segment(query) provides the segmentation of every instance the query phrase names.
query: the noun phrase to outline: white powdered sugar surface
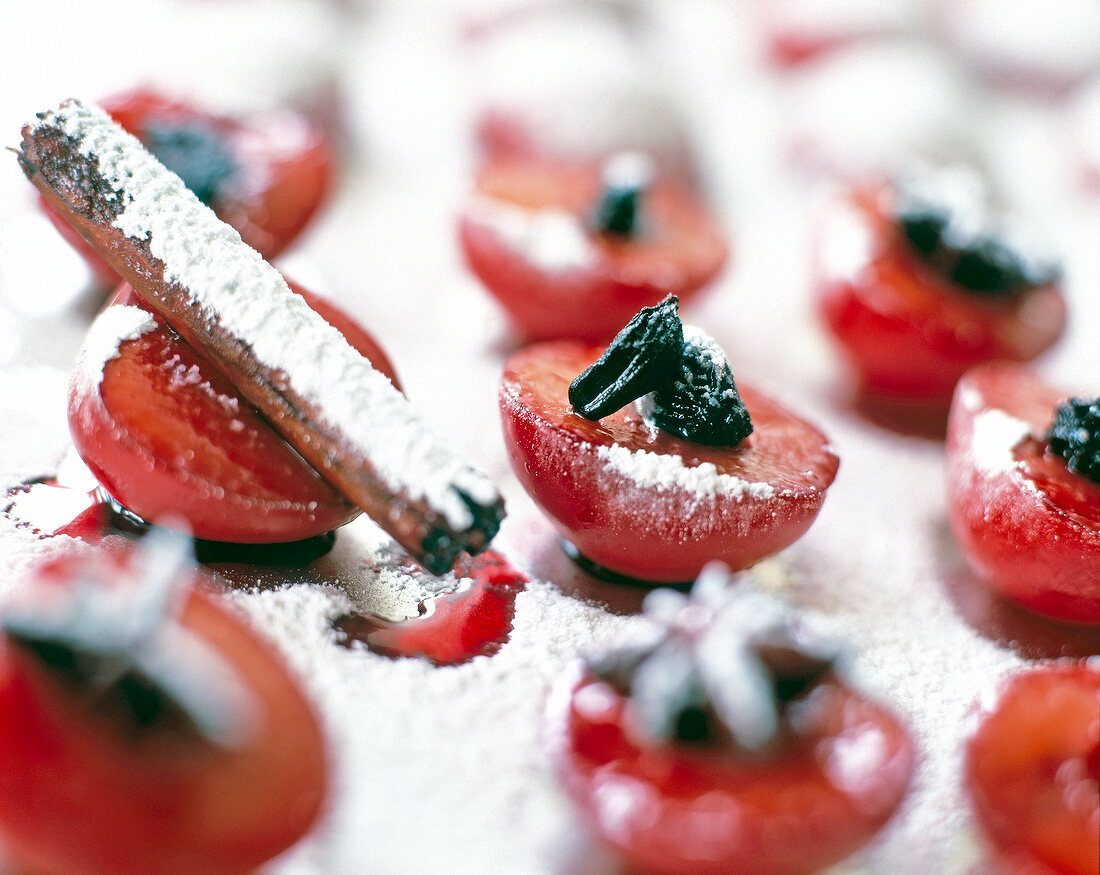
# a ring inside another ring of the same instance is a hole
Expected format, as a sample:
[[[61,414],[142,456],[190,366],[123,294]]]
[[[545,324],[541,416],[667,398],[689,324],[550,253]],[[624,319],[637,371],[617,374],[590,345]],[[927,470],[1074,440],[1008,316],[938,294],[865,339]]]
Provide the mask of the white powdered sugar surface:
[[[597,446],[596,452],[607,468],[626,477],[640,486],[654,487],[660,490],[683,489],[701,496],[725,496],[740,501],[743,497],[767,498],[775,495],[775,488],[767,482],[754,482],[718,471],[711,461],[689,466],[680,455],[671,453],[656,453],[642,449],[632,450],[619,444]]]
[[[972,437],[969,450],[973,464],[981,472],[988,475],[996,475],[1012,470],[1018,464],[1012,450],[1032,433],[1029,424],[997,407],[989,407],[981,393],[973,387],[965,387],[959,391],[956,402],[961,409],[974,414]],[[1026,477],[1022,482],[1035,489],[1031,480]]]
[[[156,328],[156,321],[150,313],[136,306],[113,306],[103,310],[92,323],[84,340],[79,371],[93,379],[97,388],[101,384],[105,366],[110,361],[118,357],[121,344],[127,340],[135,339]]]
[[[973,460],[978,469],[987,473],[998,473],[1010,470],[1017,464],[1012,452],[1013,448],[1031,432],[1028,424],[998,409],[990,409],[979,414],[975,419],[973,426]]]
[[[99,109],[72,100],[34,123],[38,128],[57,127],[75,140],[81,153],[95,159],[105,181],[117,192],[121,208],[114,224],[131,238],[148,241],[153,255],[164,264],[164,280],[179,285],[201,308],[207,319],[246,344],[265,367],[282,375],[361,456],[370,460],[382,479],[393,491],[424,499],[458,531],[471,527],[474,518],[461,493],[487,505],[497,495],[494,486],[432,433],[400,392],[297,294],[292,292],[281,275],[250,247],[140,145]]]
[[[579,269],[592,265],[596,261],[597,253],[588,236],[587,230],[573,213],[561,208],[550,207],[531,209],[496,199],[482,197],[472,200],[468,215],[470,221],[490,229],[518,254],[533,265],[548,271],[563,271]]]

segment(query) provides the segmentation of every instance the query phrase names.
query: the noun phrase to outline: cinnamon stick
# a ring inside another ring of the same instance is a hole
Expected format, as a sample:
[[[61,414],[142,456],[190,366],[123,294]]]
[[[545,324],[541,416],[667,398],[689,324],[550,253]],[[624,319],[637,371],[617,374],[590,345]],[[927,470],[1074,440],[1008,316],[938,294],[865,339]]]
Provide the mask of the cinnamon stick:
[[[504,515],[503,501],[493,484],[434,436],[401,393],[286,285],[280,274],[183,186],[182,182],[99,109],[70,99],[23,128],[22,150],[17,153],[23,171],[50,204],[73,226],[179,335],[218,367],[286,440],[344,496],[367,513],[416,559],[435,574],[447,571],[461,552],[476,554],[488,546]]]

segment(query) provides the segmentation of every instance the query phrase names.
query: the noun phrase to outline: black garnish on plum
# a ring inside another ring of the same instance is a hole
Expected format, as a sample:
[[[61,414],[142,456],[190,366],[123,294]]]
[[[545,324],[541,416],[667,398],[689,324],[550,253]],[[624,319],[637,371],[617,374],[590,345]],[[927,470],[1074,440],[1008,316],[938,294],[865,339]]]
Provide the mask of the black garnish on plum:
[[[9,641],[34,657],[38,664],[75,697],[84,701],[92,710],[113,722],[120,733],[135,742],[145,737],[152,731],[198,737],[199,731],[182,706],[156,683],[140,672],[127,666],[123,654],[86,652],[62,642],[15,633],[9,629],[6,634]]]
[[[933,254],[941,244],[943,234],[949,224],[944,216],[925,212],[909,213],[899,213],[898,221],[910,244],[922,255],[929,256]]]
[[[232,154],[217,131],[210,127],[197,122],[179,123],[150,122],[145,127],[142,139],[149,150],[170,170],[180,176],[184,183],[204,204],[211,206],[224,187],[237,172],[237,165]]]
[[[719,745],[737,742],[735,735],[724,723],[707,691],[706,682],[692,642],[672,635],[664,637],[654,644],[621,649],[599,657],[588,664],[588,672],[630,699],[635,717],[647,734],[654,738],[679,744],[698,745]],[[759,666],[779,712],[826,678],[834,668],[835,656],[809,652],[788,641],[755,641],[749,643],[750,658]],[[634,684],[642,671],[647,675],[644,684]],[[640,687],[647,691],[642,697]]]
[[[585,418],[595,421],[620,409],[632,401],[667,384],[678,376],[684,345],[683,327],[678,314],[678,297],[669,296],[657,305],[643,308],[616,336],[601,357],[573,380],[569,388],[569,399],[576,412]]]
[[[650,736],[682,744],[703,745],[728,737],[728,733],[723,732],[704,685],[702,676],[690,646],[671,639],[655,650],[634,672],[645,671],[649,676],[645,685],[646,695],[636,688],[631,691],[631,699],[635,714]]]
[[[679,377],[654,393],[651,417],[657,427],[687,440],[710,446],[736,446],[754,430],[751,420],[737,390],[729,364],[719,349],[690,340],[685,342]]]
[[[1045,437],[1052,451],[1066,459],[1066,468],[1100,484],[1100,397],[1091,400],[1075,398],[1062,403],[1056,408],[1053,422]]]
[[[990,238],[976,242],[972,248],[960,250],[950,277],[962,287],[975,292],[993,295],[1013,295],[1039,284],[1043,281],[1040,277],[1031,275],[1013,252],[1001,242]]]
[[[952,221],[952,217],[923,203],[902,206],[896,217],[903,236],[918,257],[943,276],[967,291],[994,298],[1009,298],[1055,279],[1058,271],[1051,266],[1031,261],[991,234],[983,233],[964,235]]]
[[[595,421],[646,395],[652,395],[649,415],[654,426],[687,440],[710,446],[735,446],[752,432],[752,422],[738,392],[727,360],[716,344],[685,338],[676,296],[670,296],[656,306],[643,308],[613,340],[602,356],[571,383],[568,397],[578,415]]]
[[[628,238],[634,235],[638,226],[641,203],[644,187],[640,185],[611,185],[605,187],[595,213],[594,226],[599,233],[610,236]]]
[[[755,646],[756,654],[768,672],[777,701],[786,703],[794,700],[823,679],[833,668],[835,660],[833,656],[812,653],[784,643],[759,643]]]
[[[628,239],[638,234],[642,223],[642,209],[644,197],[652,181],[653,169],[650,160],[640,153],[624,152],[611,157],[604,165],[600,198],[593,215],[592,222],[595,232],[606,236]]]

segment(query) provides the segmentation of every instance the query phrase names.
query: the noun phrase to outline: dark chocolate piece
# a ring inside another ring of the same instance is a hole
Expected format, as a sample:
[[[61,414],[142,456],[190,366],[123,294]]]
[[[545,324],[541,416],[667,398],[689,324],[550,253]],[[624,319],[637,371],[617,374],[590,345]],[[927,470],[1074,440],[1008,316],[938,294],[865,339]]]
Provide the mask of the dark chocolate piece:
[[[613,687],[619,694],[630,698],[634,712],[640,724],[651,737],[680,744],[703,745],[738,743],[737,731],[724,722],[709,692],[705,665],[696,657],[696,641],[671,633],[653,644],[614,651],[590,662],[588,668],[591,674]],[[741,657],[749,660],[762,680],[761,689],[770,694],[776,712],[781,714],[788,705],[807,693],[833,671],[837,655],[834,651],[812,650],[798,644],[783,630],[774,630],[762,639],[750,638]]]
[[[1066,459],[1066,468],[1100,484],[1100,397],[1091,400],[1077,398],[1068,400],[1057,407],[1051,427],[1045,437],[1052,451]]]
[[[593,218],[593,225],[596,232],[609,237],[628,239],[638,234],[642,225],[642,209],[646,193],[651,184],[653,173],[652,163],[646,156],[636,152],[624,152],[609,158],[603,169],[601,194]]]
[[[654,424],[665,431],[694,442],[710,446],[736,446],[753,431],[752,421],[738,393],[728,361],[716,345],[704,344],[689,339],[685,344],[680,377],[654,393],[651,417]]]
[[[1058,271],[1054,266],[1011,244],[992,214],[979,176],[953,168],[911,179],[901,185],[896,218],[902,236],[916,256],[942,276],[966,291],[992,298],[1009,298],[1057,279]]]
[[[586,418],[595,421],[620,409],[628,403],[665,385],[679,374],[684,345],[683,327],[678,314],[678,298],[670,295],[657,305],[643,308],[616,336],[601,357],[574,380],[569,387],[569,399],[577,413]]]
[[[123,654],[91,653],[77,649],[67,643],[28,636],[7,631],[8,640],[35,658],[39,665],[75,696],[85,700],[93,711],[114,722],[121,734],[135,741],[148,736],[149,730],[198,737],[199,730],[183,707],[155,682],[136,669],[126,666]]]
[[[142,138],[149,150],[170,170],[180,176],[186,186],[206,205],[213,206],[219,194],[237,173],[237,166],[232,154],[226,146],[223,139],[214,128],[197,122],[179,123],[150,122],[145,126]]]

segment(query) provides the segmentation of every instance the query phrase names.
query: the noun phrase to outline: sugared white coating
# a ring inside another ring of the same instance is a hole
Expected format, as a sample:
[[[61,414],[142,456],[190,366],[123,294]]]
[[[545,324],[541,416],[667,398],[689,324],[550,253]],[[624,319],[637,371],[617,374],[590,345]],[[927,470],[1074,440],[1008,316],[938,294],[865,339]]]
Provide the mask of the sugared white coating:
[[[770,498],[776,494],[775,488],[767,482],[755,482],[718,471],[716,465],[710,461],[689,466],[680,454],[651,452],[643,449],[632,450],[618,443],[597,446],[597,454],[607,468],[628,478],[637,485],[655,488],[659,491],[682,489],[701,497],[725,496],[740,502],[746,496],[757,499]],[[716,370],[729,369],[729,363],[724,351],[714,338],[697,326],[685,324],[683,328],[685,341]],[[635,403],[648,423],[653,396],[646,395]]]
[[[777,490],[768,482],[752,482],[732,475],[719,472],[713,463],[705,462],[695,465],[688,465],[681,455],[670,453],[656,453],[641,449],[634,451],[619,444],[598,446],[596,451],[600,459],[608,469],[622,475],[640,486],[651,487],[660,491],[682,489],[700,496],[725,496],[739,501],[746,496],[759,499],[772,497]]]
[[[976,418],[973,425],[974,432],[972,449],[974,462],[978,470],[986,474],[998,474],[1013,469],[1017,464],[1012,454],[1012,448],[1029,435],[1029,429],[1027,424],[996,408],[981,412]]]
[[[124,577],[115,563],[94,557],[84,560],[83,576],[64,586],[44,587],[5,606],[1,625],[7,633],[30,640],[62,644],[95,661],[97,671],[88,683],[107,689],[127,672],[135,672],[150,680],[180,706],[199,731],[212,742],[232,747],[245,743],[255,730],[256,704],[245,683],[208,642],[178,622],[193,572],[189,538],[156,528],[142,542],[137,564]]]
[[[492,232],[520,257],[534,266],[550,272],[582,269],[595,263],[598,253],[589,238],[587,230],[572,212],[557,207],[529,208],[494,198],[476,197],[466,211],[467,220]]]
[[[1012,449],[1031,434],[1031,428],[1028,423],[997,407],[989,407],[977,389],[965,385],[959,388],[957,402],[961,410],[975,412],[972,428],[973,432],[969,447],[974,466],[979,476],[987,477],[997,477],[1019,467]],[[1021,477],[1020,481],[1023,486],[1034,491],[1038,489],[1030,478]]]
[[[97,388],[101,383],[106,363],[118,357],[121,344],[127,340],[135,339],[156,328],[155,318],[148,312],[136,306],[109,306],[98,315],[89,328],[80,356],[80,366],[78,372],[93,377]]]
[[[656,163],[650,155],[638,150],[625,150],[609,156],[603,164],[601,175],[601,182],[606,188],[643,189],[651,184],[657,172]]]
[[[120,210],[114,223],[126,236],[148,241],[152,254],[164,264],[164,279],[181,287],[200,308],[204,318],[246,344],[261,364],[283,376],[290,387],[319,410],[325,424],[339,432],[355,451],[367,459],[390,490],[424,500],[458,530],[468,529],[475,521],[460,492],[483,504],[492,504],[497,494],[491,482],[445,445],[430,431],[403,395],[334,329],[289,288],[282,276],[184,186],[182,182],[97,107],[70,100],[31,123],[34,129],[58,128],[76,141],[79,152],[95,160],[105,181],[116,193]]]

